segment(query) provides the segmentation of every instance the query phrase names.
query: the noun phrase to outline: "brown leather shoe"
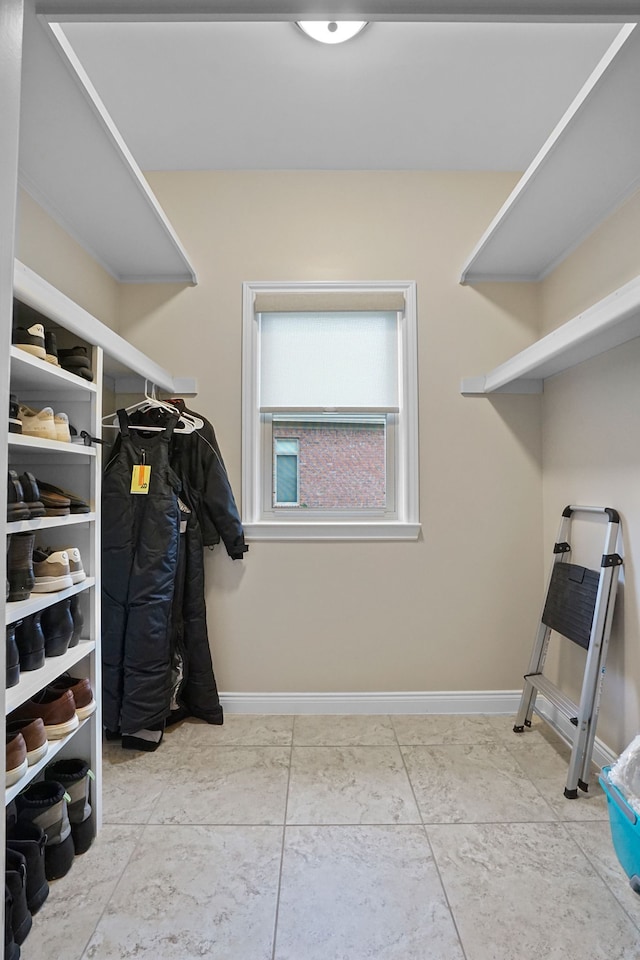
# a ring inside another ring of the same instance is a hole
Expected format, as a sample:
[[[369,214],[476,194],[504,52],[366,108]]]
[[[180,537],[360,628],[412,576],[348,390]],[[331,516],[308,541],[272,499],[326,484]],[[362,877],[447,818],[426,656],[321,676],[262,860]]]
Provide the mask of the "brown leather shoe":
[[[32,765],[46,755],[49,746],[43,719],[39,718],[29,719],[12,720],[8,717],[6,728],[7,734],[14,733],[21,733],[25,741],[26,746],[28,766]]]
[[[83,720],[95,712],[97,706],[89,679],[85,678],[74,678],[65,673],[56,679],[49,685],[47,689],[52,690],[56,690],[60,693],[66,690],[70,690],[74,698],[76,711],[79,720]]]
[[[44,723],[47,739],[60,739],[66,736],[78,727],[79,721],[75,708],[75,703],[72,692],[68,690],[63,692],[47,687],[36,694],[32,699],[25,702],[10,715],[10,720],[41,718]]]
[[[7,733],[6,738],[6,785],[9,786],[14,784],[22,777],[26,774],[28,768],[26,744],[24,738],[20,732]]]

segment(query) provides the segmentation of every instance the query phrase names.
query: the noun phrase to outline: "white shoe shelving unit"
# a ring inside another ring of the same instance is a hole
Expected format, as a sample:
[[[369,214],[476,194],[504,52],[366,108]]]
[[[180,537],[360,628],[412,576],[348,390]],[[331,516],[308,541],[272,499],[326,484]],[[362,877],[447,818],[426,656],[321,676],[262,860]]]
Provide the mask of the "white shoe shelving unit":
[[[80,593],[85,625],[80,643],[59,657],[47,658],[43,668],[21,672],[19,684],[5,691],[5,717],[64,672],[90,679],[98,706],[96,711],[65,739],[50,742],[48,754],[28,769],[26,775],[5,790],[5,803],[9,803],[29,782],[40,774],[55,755],[88,759],[94,772],[93,799],[98,827],[101,822],[101,752],[102,734],[101,711],[100,614],[101,577],[100,566],[100,515],[102,447],[45,440],[17,434],[7,434],[8,466],[21,474],[27,469],[37,478],[73,492],[91,505],[90,513],[7,522],[2,514],[6,534],[36,532],[36,546],[79,547],[87,579],[67,589],[50,594],[34,593],[26,600],[4,603],[6,626],[62,600]],[[102,437],[102,387],[108,388],[110,394],[143,392],[145,383],[175,394],[195,394],[195,380],[186,378],[178,380],[28,268],[16,260],[14,274],[14,294],[17,312],[26,311],[25,325],[38,321],[55,334],[59,346],[85,345],[91,358],[94,381],[89,382],[11,345],[10,352],[10,389],[19,401],[33,408],[53,407],[55,413],[66,412],[77,431],[86,430],[91,437]],[[112,443],[114,436],[112,430],[104,439]]]

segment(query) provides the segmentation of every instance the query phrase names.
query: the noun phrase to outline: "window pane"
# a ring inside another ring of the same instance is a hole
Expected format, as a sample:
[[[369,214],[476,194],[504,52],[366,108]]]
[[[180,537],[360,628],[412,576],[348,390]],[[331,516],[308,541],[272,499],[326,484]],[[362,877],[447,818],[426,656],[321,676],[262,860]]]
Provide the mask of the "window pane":
[[[298,499],[297,492],[297,457],[286,455],[277,457],[276,466],[276,502],[280,504],[289,503],[296,504]]]
[[[260,315],[260,406],[262,410],[303,409],[341,409],[398,410],[398,315],[394,312],[352,312],[348,313],[266,313]]]
[[[272,425],[276,460],[274,502],[280,505],[295,504],[302,510],[310,509],[340,511],[383,510],[387,507],[386,484],[386,417],[378,415],[343,415],[339,417],[327,414],[292,417],[273,415]],[[279,454],[280,444],[289,444],[293,441],[297,443],[298,457]],[[290,495],[295,481],[296,496],[285,499],[284,493],[286,489]]]

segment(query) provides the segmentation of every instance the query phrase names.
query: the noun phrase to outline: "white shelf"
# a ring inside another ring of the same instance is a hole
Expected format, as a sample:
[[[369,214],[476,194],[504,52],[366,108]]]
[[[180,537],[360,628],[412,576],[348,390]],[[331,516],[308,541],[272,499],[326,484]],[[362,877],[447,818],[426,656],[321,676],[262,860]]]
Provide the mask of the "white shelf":
[[[6,625],[10,624],[42,610],[56,603],[95,586],[95,577],[86,577],[85,580],[66,589],[49,593],[32,593],[28,599],[10,602],[6,602]]]
[[[24,450],[34,453],[61,453],[65,456],[87,458],[96,457],[96,450],[94,446],[89,447],[82,444],[70,443],[39,438],[21,434],[9,434],[8,439],[9,449]]]
[[[494,392],[513,393],[541,393],[545,379],[630,340],[640,336],[640,275],[599,302],[485,375],[463,379],[461,383],[461,393],[467,396],[485,396]]]
[[[640,110],[637,103],[640,86],[640,27],[630,24],[624,27],[493,220],[463,266],[460,281],[469,284],[485,281],[537,281],[547,275],[640,185]]]
[[[21,671],[19,683],[6,691],[5,715],[7,715],[31,698],[60,675],[71,670],[78,663],[95,650],[95,641],[81,640],[76,646],[71,648],[64,654],[60,656],[47,658],[44,665],[39,669],[31,671]]]
[[[16,346],[12,345],[10,354],[11,360],[11,384],[13,393],[27,392],[35,390],[39,392],[54,391],[58,394],[62,391],[67,395],[76,399],[88,398],[92,394],[98,393],[96,385],[57,366],[33,356]]]
[[[14,271],[14,296],[44,316],[58,323],[85,341],[102,348],[104,352],[104,374],[114,382],[117,392],[137,392],[141,387],[140,381],[146,381],[170,393],[178,395],[197,393],[197,387],[194,378],[175,378],[148,357],[55,288],[28,267],[16,260]],[[132,374],[139,378],[132,383]]]
[[[25,5],[20,130],[19,181],[26,191],[119,282],[196,282],[195,271],[180,240],[93,87],[62,34],[53,27],[39,20],[29,4]]]
[[[6,527],[6,533],[9,534],[43,530],[47,529],[58,528],[86,523],[95,523],[96,515],[93,511],[88,513],[70,515],[63,517],[42,517],[29,520],[23,520],[7,522]]]
[[[6,788],[5,795],[5,806],[9,803],[44,769],[65,746],[65,745],[75,737],[85,724],[89,722],[90,718],[79,722],[79,726],[70,734],[66,737],[60,739],[47,741],[49,743],[47,754],[36,763],[28,767],[28,771],[23,777],[10,787]]]

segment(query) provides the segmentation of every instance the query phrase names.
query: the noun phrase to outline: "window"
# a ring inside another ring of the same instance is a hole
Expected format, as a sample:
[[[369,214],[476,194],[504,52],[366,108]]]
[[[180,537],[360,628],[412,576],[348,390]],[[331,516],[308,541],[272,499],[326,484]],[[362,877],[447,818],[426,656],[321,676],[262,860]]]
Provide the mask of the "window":
[[[290,284],[244,283],[243,400],[243,524],[250,539],[415,539],[418,535],[417,373],[415,285],[410,283],[384,284]]]
[[[297,506],[299,502],[299,456],[298,452],[299,440],[276,437],[274,432],[274,461],[273,500],[274,506]]]

